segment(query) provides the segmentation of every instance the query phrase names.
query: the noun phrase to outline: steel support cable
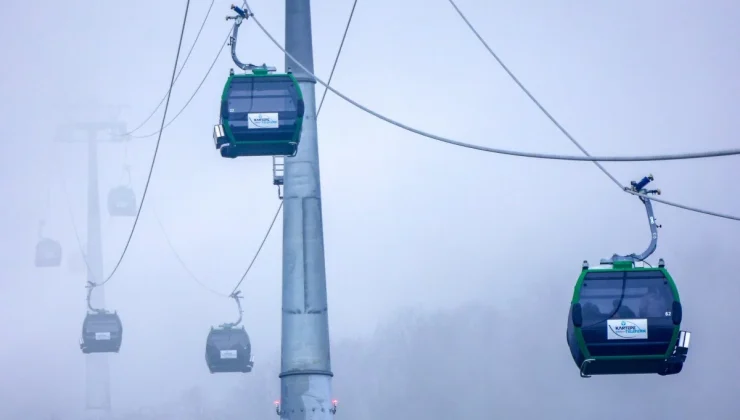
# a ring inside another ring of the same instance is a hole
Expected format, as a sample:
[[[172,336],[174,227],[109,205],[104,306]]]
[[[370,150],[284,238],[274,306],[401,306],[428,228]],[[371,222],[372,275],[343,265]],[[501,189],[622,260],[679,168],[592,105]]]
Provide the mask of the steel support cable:
[[[397,127],[430,139],[457,146],[491,153],[521,157],[539,159],[575,161],[600,161],[623,162],[680,160],[707,158],[740,155],[740,149],[730,149],[714,151],[660,155],[634,156],[580,156],[526,152],[481,146],[460,141],[440,136],[412,127],[381,114],[355,101],[326,83],[310,71],[281,45],[254,15],[250,12],[252,19],[272,42],[289,58],[308,75],[336,95],[363,111]]]
[[[233,297],[234,294],[246,278],[261,251],[273,228],[279,214],[282,209],[283,203],[282,200],[265,235],[252,260],[237,284],[233,290],[231,295],[226,295],[209,288],[195,276],[182,259],[169,239],[167,233],[155,212],[155,218],[161,229],[171,250],[175,255],[180,264],[196,283],[202,286],[207,290],[222,297]],[[350,26],[352,21],[358,0],[354,0],[352,8],[334,61],[332,67],[327,83],[330,84],[332,80],[339,61],[348,32]],[[316,113],[316,119],[320,115],[326,96],[327,90],[325,90]]]
[[[550,113],[531,93],[501,59],[497,55],[469,21],[453,0],[448,0],[453,7],[469,28],[499,65],[518,86],[540,110],[584,155],[589,157],[591,156],[587,151]],[[618,186],[623,190],[624,186],[597,161],[592,162]]]
[[[499,65],[517,85],[550,121],[587,157],[592,157],[589,153],[574,137],[568,130],[561,125],[557,119],[553,116],[518,78],[494,51],[484,39],[453,0],[448,0],[457,13],[467,26],[493,58],[496,60]],[[653,201],[690,211],[717,217],[740,221],[740,217],[706,210],[656,198],[652,196],[648,197],[646,195],[627,189],[606,169],[597,161],[592,161],[609,179],[623,191],[638,196],[648,198]]]
[[[722,213],[712,211],[690,206],[685,205],[678,203],[665,200],[654,197],[649,197],[643,194],[627,189],[624,190],[624,192],[637,196],[649,198],[651,201],[660,203],[685,210],[702,214],[731,220],[740,221],[740,216],[738,216]]]
[[[264,246],[281,211],[283,206],[283,201],[281,200],[280,204],[273,218],[263,239],[250,263],[242,276],[233,289],[231,295],[232,296],[237,292],[239,287],[246,278]]]
[[[200,280],[189,268],[174,247],[154,207],[151,208],[155,219],[160,228],[167,243],[170,249],[182,267],[193,281],[200,286],[211,293],[218,296],[227,298],[232,297],[217,291],[211,288]]]
[[[233,298],[238,288],[244,280],[254,264],[269,236],[280,212],[283,204],[282,200],[264,237],[253,258],[231,294],[227,295],[210,288],[193,273],[181,257],[170,240],[166,231],[158,216],[154,213],[155,218],[163,234],[170,249],[182,267],[195,282],[202,287],[212,293],[221,297]]]
[[[211,73],[229,39],[230,33],[229,33],[222,44],[217,54],[206,73],[195,90],[187,101],[174,117],[168,122],[162,126],[159,130],[149,134],[140,136],[136,135],[132,135],[132,137],[141,139],[146,138],[152,137],[158,134],[163,130],[171,125],[184,111],[189,105],[195,97]]]
[[[120,266],[130,245],[140,217],[150,184],[160,145],[162,136],[160,127],[160,133],[157,140],[149,171],[142,195],[141,201],[129,235],[122,252],[110,275],[102,282],[92,285],[92,287],[102,286],[112,279],[117,270]],[[174,83],[184,35],[190,4],[190,0],[186,0],[185,10],[174,64],[169,88],[161,123],[162,128],[164,126],[169,106],[172,89]]]
[[[182,267],[194,282],[208,291],[220,297],[234,298],[234,294],[228,295],[224,294],[213,289],[208,286],[197,277],[189,268],[177,251],[170,239],[168,234],[156,212],[153,207],[153,214],[170,249]],[[161,133],[161,131],[172,123],[184,110],[189,104],[198,92],[202,86],[212,70],[229,39],[231,34],[231,29],[230,29],[218,53],[211,64],[207,72],[194,92],[189,99],[175,117],[166,124],[162,126],[160,130],[154,133],[144,136],[138,138],[146,138]],[[259,254],[259,249],[257,253]]]
[[[211,0],[209,7],[193,42],[175,78],[175,83],[176,83],[185,67],[198,41],[206,23],[210,15],[210,13],[214,4],[215,0]],[[142,128],[155,114],[165,101],[169,94],[169,89],[168,92],[164,94],[161,100],[151,113],[135,128],[120,135],[125,136],[130,135]]]
[[[339,59],[341,55],[346,38],[357,6],[358,0],[354,0],[342,38],[339,46],[338,51],[335,57],[329,77],[327,81],[327,85],[330,85],[334,75]],[[325,88],[320,101],[316,116],[318,119],[318,116],[326,98],[328,91],[329,90]]]

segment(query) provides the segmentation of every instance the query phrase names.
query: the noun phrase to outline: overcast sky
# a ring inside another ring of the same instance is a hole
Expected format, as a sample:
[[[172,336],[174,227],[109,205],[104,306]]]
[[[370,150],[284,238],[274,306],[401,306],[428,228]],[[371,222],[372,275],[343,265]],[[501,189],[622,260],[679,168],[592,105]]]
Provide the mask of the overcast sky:
[[[582,261],[644,250],[650,236],[640,200],[623,193],[589,162],[529,160],[463,149],[405,132],[361,111],[330,93],[318,122],[331,340],[364,339],[405,306],[432,313],[478,301],[496,310],[507,323],[525,322],[556,332],[550,345],[570,375],[577,375],[563,339],[567,307]],[[7,2],[1,15],[0,144],[0,311],[0,414],[40,403],[77,411],[84,405],[84,359],[76,345],[85,311],[84,271],[75,232],[86,237],[86,145],[52,142],[59,123],[82,118],[72,105],[101,103],[126,105],[119,117],[133,129],[150,114],[168,88],[185,1],[76,2]],[[585,0],[500,2],[459,0],[459,5],[485,39],[551,113],[594,155],[662,154],[738,147],[740,3],[729,1],[594,2]],[[118,309],[127,330],[121,353],[110,358],[113,407],[135,407],[173,398],[197,384],[213,395],[235,386],[245,378],[208,373],[202,356],[208,327],[236,316],[234,304],[194,283],[172,252],[154,216],[158,215],[177,253],[200,281],[224,294],[231,291],[253,256],[279,203],[269,158],[222,159],[212,143],[223,84],[233,64],[226,49],[191,103],[163,134],[148,196],[133,241],[118,272],[104,288],[109,309]],[[575,155],[580,153],[510,80],[445,0],[360,1],[332,85],[371,109],[428,132],[491,147]],[[689,373],[706,388],[729,380],[709,366],[732,349],[725,335],[738,328],[727,318],[740,292],[735,270],[740,224],[655,203],[656,216],[663,227],[653,262],[664,257],[683,295],[685,327],[696,333],[685,373],[662,381],[680,382]],[[740,216],[738,157],[706,160],[604,164],[623,184],[652,172],[665,199]],[[258,363],[279,358],[282,227],[278,222],[243,287],[245,319]],[[123,164],[131,164],[133,189],[141,196],[157,136],[122,145],[102,143],[99,150],[103,248],[106,275],[118,260],[133,220],[108,218],[104,203],[109,190],[124,181]],[[179,112],[203,78],[230,29],[228,0],[216,0],[201,36],[173,92],[167,120]],[[353,1],[349,0],[312,3],[315,68],[319,77],[327,78]],[[238,52],[242,61],[285,66],[281,53],[251,21],[241,27]],[[61,268],[40,270],[32,266],[40,219],[46,220],[45,234],[62,242],[65,258]],[[284,40],[284,2],[252,0],[253,13],[278,40]],[[181,59],[189,49],[211,1],[192,3]],[[136,135],[155,133],[161,121],[161,109]],[[722,368],[738,373],[740,362],[728,357]],[[569,380],[577,394],[588,388],[581,382]],[[678,389],[690,395],[694,381]],[[542,379],[556,384],[560,379],[554,374]],[[540,334],[535,327],[520,334]]]

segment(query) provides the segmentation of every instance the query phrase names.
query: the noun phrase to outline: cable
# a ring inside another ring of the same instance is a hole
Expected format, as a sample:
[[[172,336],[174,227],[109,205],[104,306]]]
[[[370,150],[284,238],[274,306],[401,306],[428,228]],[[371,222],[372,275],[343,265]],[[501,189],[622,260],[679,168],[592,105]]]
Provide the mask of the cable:
[[[685,205],[678,203],[665,200],[653,197],[649,197],[643,194],[638,193],[630,190],[622,190],[625,192],[637,196],[649,198],[652,201],[657,202],[685,210],[702,214],[717,217],[731,220],[740,221],[740,216],[716,212],[695,207]]]
[[[347,36],[353,17],[358,1],[359,0],[354,0],[353,4],[346,26],[335,58],[329,77],[327,81],[327,85],[330,85],[332,80]],[[322,96],[317,112],[317,119],[323,105],[329,89],[325,89]]]
[[[263,247],[270,234],[280,212],[282,208],[283,202],[281,201],[277,211],[255,255],[250,264],[235,287],[231,295],[227,295],[217,292],[203,284],[192,272],[181,258],[171,242],[160,220],[155,211],[155,218],[160,227],[171,250],[182,266],[195,282],[203,287],[207,290],[222,297],[231,297],[245,279],[252,267]],[[334,74],[351,24],[358,0],[354,1],[347,23],[328,79],[330,84]],[[317,119],[322,109],[327,90],[325,90],[320,103],[316,115]]]
[[[523,84],[496,53],[492,49],[467,18],[457,5],[454,0],[448,0],[458,14],[473,33],[501,67],[518,86],[551,122],[587,157],[591,157],[587,150],[573,137],[541,103]],[[727,219],[740,221],[740,217],[715,212],[687,206],[681,204],[643,195],[625,188],[616,178],[597,161],[592,162],[616,185],[623,191],[635,195],[645,197],[660,203],[690,211]]]
[[[273,227],[283,206],[283,201],[281,201],[269,227],[259,247],[249,265],[240,279],[234,288],[231,294],[232,295],[237,292],[239,287],[245,279],[255,262],[268,238]]]
[[[159,130],[149,134],[140,136],[132,135],[132,137],[137,138],[147,138],[152,137],[158,134],[163,130],[171,125],[182,113],[189,105],[199,91],[210,74],[228,41],[230,34],[229,33],[223,43],[218,53],[212,62],[207,72],[193,93],[188,100],[176,115]]]
[[[130,233],[120,257],[109,276],[101,283],[91,285],[93,288],[104,285],[113,277],[123,260],[129,247],[137,226],[145,200],[151,180],[162,136],[160,127],[160,133],[157,140],[152,161],[146,183],[142,195],[141,201]],[[178,45],[175,61],[172,71],[170,86],[165,104],[161,125],[163,127],[165,123],[170,101],[171,94],[175,79],[185,29],[191,0],[187,0]]]
[[[182,267],[187,273],[194,282],[208,291],[218,296],[223,297],[229,298],[230,296],[217,291],[211,288],[204,283],[200,281],[196,275],[191,271],[179,255],[174,246],[170,240],[168,235],[154,207],[151,207],[155,219],[160,228],[167,243],[170,249]]]
[[[214,4],[215,0],[211,0],[209,7],[201,25],[187,55],[183,61],[182,65],[175,78],[175,82],[178,80],[188,61],[198,41],[204,27],[209,17],[211,11]],[[140,129],[151,119],[161,106],[167,98],[170,92],[169,89],[155,108],[144,121],[140,123],[137,127],[126,133],[123,133],[122,136],[127,136],[132,134]]]
[[[285,55],[296,63],[306,73],[330,91],[361,110],[391,124],[410,132],[442,142],[462,147],[491,153],[530,158],[556,160],[581,161],[601,161],[624,162],[651,161],[683,160],[727,156],[740,155],[740,149],[733,149],[705,152],[687,153],[666,155],[630,156],[581,156],[535,153],[480,146],[451,139],[426,132],[409,126],[385,116],[362,105],[330,86],[310,71],[281,45],[270,32],[266,30],[259,20],[252,14],[253,20],[265,34]]]
[[[546,109],[531,93],[490,47],[458,7],[453,0],[448,0],[453,7],[469,28],[498,63],[500,66],[519,87],[541,111],[585,156],[591,156],[581,145]],[[613,176],[597,161],[592,162],[619,187],[622,191],[625,187]]]

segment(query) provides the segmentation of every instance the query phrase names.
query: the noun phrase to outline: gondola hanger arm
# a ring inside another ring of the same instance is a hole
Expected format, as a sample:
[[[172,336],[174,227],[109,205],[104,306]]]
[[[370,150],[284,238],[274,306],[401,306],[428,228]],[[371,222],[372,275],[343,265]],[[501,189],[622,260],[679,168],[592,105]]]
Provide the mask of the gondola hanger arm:
[[[243,311],[240,300],[244,297],[241,296],[241,291],[236,291],[228,296],[236,301],[238,312],[238,318],[236,322],[222,324],[221,327],[228,328],[232,328],[238,326],[242,322],[243,318]]]
[[[109,312],[104,309],[94,308],[91,303],[91,298],[92,292],[94,288],[100,286],[96,283],[91,281],[88,281],[86,287],[88,289],[87,294],[86,300],[88,308],[90,311],[95,313],[102,314],[108,313]]]
[[[269,72],[274,72],[277,70],[275,67],[264,64],[260,66],[252,64],[245,64],[237,57],[236,50],[239,28],[243,21],[254,15],[247,10],[246,12],[239,7],[232,4],[230,8],[238,14],[235,16],[227,16],[225,20],[234,20],[232,31],[232,34],[229,40],[229,44],[231,47],[231,53],[232,59],[236,66],[245,71],[249,71],[259,69]]]
[[[655,179],[651,174],[638,181],[631,181],[631,187],[625,187],[625,191],[630,191],[644,194],[638,197],[643,203],[645,207],[651,233],[651,240],[646,250],[639,254],[622,255],[614,254],[611,258],[605,259],[601,259],[600,264],[610,265],[617,261],[627,261],[636,262],[643,261],[653,254],[657,247],[658,235],[657,229],[663,226],[657,224],[652,205],[651,200],[645,196],[650,195],[661,195],[661,189],[655,189],[649,190],[644,188]]]

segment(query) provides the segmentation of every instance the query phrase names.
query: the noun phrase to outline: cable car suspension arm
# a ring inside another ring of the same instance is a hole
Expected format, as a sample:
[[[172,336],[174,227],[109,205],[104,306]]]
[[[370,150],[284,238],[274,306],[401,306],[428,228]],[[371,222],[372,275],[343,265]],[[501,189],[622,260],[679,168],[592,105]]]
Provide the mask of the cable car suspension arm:
[[[245,64],[239,60],[236,54],[236,47],[239,28],[243,21],[254,15],[249,11],[245,11],[241,8],[232,4],[230,8],[238,14],[235,16],[227,16],[225,20],[234,20],[234,23],[231,36],[229,40],[229,44],[231,47],[231,53],[232,59],[236,66],[245,71],[250,71],[254,69],[263,69],[269,72],[275,72],[277,68],[270,66],[266,66],[266,64],[259,66],[252,64]]]
[[[104,309],[93,308],[91,304],[91,295],[93,290],[97,285],[96,283],[89,281],[86,287],[88,289],[87,294],[86,301],[88,309],[92,312],[94,312],[100,314],[106,313],[108,312]]]
[[[229,296],[229,297],[234,299],[237,305],[238,311],[239,313],[237,321],[232,323],[226,323],[221,325],[220,327],[225,328],[232,328],[238,326],[242,322],[243,316],[243,310],[240,301],[242,298],[241,291],[236,291]]]
[[[651,232],[651,242],[645,251],[640,254],[633,254],[622,256],[615,254],[610,258],[600,260],[601,264],[612,264],[616,261],[630,261],[634,262],[643,261],[655,252],[657,247],[658,235],[658,228],[663,226],[657,225],[652,205],[650,199],[644,196],[652,194],[661,195],[660,189],[648,190],[644,188],[655,178],[652,175],[648,175],[638,182],[631,181],[631,187],[624,187],[625,191],[630,191],[646,195],[637,197],[644,203],[649,223],[649,227]]]

